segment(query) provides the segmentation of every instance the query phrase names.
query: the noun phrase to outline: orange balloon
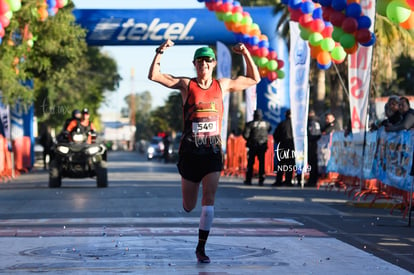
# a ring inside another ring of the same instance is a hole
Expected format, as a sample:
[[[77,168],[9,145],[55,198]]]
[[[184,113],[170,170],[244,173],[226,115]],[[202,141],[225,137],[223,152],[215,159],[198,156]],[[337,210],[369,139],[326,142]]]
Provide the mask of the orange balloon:
[[[228,22],[224,22],[225,26],[226,26],[227,30],[232,31],[233,31],[233,22],[229,21]]]
[[[18,57],[15,57],[12,64],[14,65],[12,66],[16,66],[19,62],[20,61]]]
[[[408,19],[405,21],[401,23],[400,24],[401,27],[408,30],[413,30],[414,28],[414,12],[412,11]]]
[[[250,28],[250,26],[248,25],[242,25],[241,28],[241,33],[245,34],[249,34]]]
[[[46,8],[44,8],[40,7],[38,10],[40,20],[43,21],[45,21],[46,20],[48,16],[48,12]]]
[[[259,68],[259,71],[260,75],[262,78],[267,77],[267,76],[269,72],[267,68],[263,67],[264,68]]]
[[[233,31],[237,33],[242,33],[242,29],[243,25],[239,23],[233,23]]]
[[[348,54],[352,54],[356,52],[358,48],[358,43],[354,43],[356,44],[352,47],[350,48],[344,48],[344,51]]]
[[[249,33],[251,37],[252,36],[255,36],[260,37],[261,33],[260,29],[250,29]]]
[[[316,59],[319,53],[323,51],[321,47],[319,45],[317,46],[313,46],[309,44],[311,57],[314,59]]]
[[[331,61],[331,57],[329,53],[330,52],[325,51],[321,51],[317,56],[317,62],[323,65],[326,65],[330,63]]]
[[[261,40],[268,41],[268,37],[264,34],[261,34],[259,38]]]

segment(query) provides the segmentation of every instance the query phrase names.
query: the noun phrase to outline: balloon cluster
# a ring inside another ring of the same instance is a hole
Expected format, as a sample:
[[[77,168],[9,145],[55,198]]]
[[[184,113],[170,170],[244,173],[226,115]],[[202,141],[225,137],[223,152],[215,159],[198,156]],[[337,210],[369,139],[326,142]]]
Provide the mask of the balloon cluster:
[[[68,0],[42,0],[38,6],[38,10],[39,18],[42,21],[46,20],[49,16],[53,16],[57,13],[60,8],[62,8],[68,4]]]
[[[409,30],[414,30],[414,0],[377,0],[377,10],[378,14],[388,17],[391,21],[399,25],[403,28]]]
[[[375,43],[375,35],[369,29],[371,26],[371,21],[369,17],[362,14],[362,9],[359,3],[342,0],[283,0],[282,2],[288,5],[288,9],[290,13],[291,20],[299,23],[301,38],[308,41],[311,52],[311,57],[316,59],[319,68],[324,69],[329,69],[332,63],[342,63],[345,59],[347,54],[355,53],[359,46],[369,47]]]
[[[3,38],[5,34],[5,29],[9,26],[11,18],[13,17],[13,12],[20,10],[21,6],[21,1],[19,0],[0,0],[0,45],[2,42]]]
[[[257,23],[254,23],[249,13],[244,11],[241,5],[238,1],[228,0],[197,0],[200,2],[205,2],[205,5],[209,11],[214,11],[218,20],[223,21],[227,29],[235,34],[236,40],[245,44],[249,50],[256,65],[258,66],[261,77],[266,78],[270,81],[284,78],[285,74],[282,70],[284,64],[283,60],[278,59],[275,50],[271,48],[267,36],[261,33],[261,31]]]

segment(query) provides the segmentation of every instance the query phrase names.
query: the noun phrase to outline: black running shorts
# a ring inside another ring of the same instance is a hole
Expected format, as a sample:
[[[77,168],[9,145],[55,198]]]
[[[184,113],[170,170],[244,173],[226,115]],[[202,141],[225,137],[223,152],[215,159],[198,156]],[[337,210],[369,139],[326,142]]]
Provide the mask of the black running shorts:
[[[195,182],[201,182],[202,178],[208,174],[214,172],[219,172],[223,170],[223,156],[221,152],[215,153],[212,152],[208,154],[197,154],[189,152],[185,152],[180,155],[177,166],[179,173],[184,179],[189,180]]]

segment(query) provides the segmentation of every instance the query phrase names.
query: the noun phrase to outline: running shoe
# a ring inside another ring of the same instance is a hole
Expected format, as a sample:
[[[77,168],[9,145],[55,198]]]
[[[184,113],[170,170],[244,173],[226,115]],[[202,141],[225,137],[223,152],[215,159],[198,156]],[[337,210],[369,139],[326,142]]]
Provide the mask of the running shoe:
[[[200,250],[198,251],[196,251],[196,256],[199,264],[200,263],[210,263],[210,259],[209,258],[205,253],[204,251]]]

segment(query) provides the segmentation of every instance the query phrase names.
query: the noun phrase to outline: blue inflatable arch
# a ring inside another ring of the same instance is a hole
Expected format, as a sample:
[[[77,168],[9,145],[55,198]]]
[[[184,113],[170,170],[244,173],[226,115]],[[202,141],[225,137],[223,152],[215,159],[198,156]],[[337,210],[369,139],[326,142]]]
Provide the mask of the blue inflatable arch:
[[[226,29],[224,23],[217,19],[214,12],[210,12],[206,9],[137,9],[133,10],[87,9],[75,9],[73,13],[76,18],[76,22],[88,31],[86,39],[89,46],[121,46],[158,45],[168,38],[173,40],[176,45],[215,45],[217,40],[230,45],[237,43],[235,34]],[[280,123],[282,111],[289,106],[288,83],[288,78],[270,83],[264,80],[257,85],[257,107],[262,109],[266,118],[273,125]],[[286,43],[276,35],[276,26],[280,16],[273,13],[273,7],[243,8],[249,13],[254,22],[260,26],[261,33],[268,37],[271,48],[275,49],[281,59],[285,61],[284,71],[289,71],[288,57]]]

